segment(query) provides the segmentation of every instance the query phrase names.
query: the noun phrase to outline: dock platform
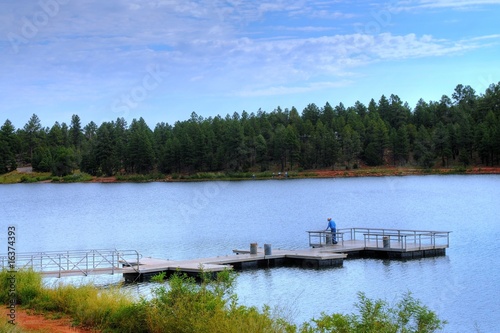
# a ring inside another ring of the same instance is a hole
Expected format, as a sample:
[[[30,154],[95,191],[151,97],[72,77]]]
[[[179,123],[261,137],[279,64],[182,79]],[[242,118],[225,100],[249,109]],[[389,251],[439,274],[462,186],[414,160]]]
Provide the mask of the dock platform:
[[[202,258],[187,260],[165,260],[150,258],[141,258],[139,264],[123,268],[123,275],[126,282],[133,282],[144,281],[159,273],[165,273],[168,275],[178,272],[185,273],[189,275],[198,276],[201,272],[210,273],[215,273],[230,269],[242,270],[244,269],[289,266],[297,266],[305,268],[336,267],[343,266],[343,261],[348,255],[328,249],[314,248],[299,250],[287,250],[277,249],[272,251],[272,254],[266,254],[262,248],[258,248],[256,253],[251,253],[245,250],[233,250],[234,254],[230,255],[206,258]]]
[[[450,231],[440,231],[364,228],[337,229],[335,233],[323,230],[317,231],[307,231],[309,238],[309,249],[271,249],[271,244],[264,244],[264,249],[258,248],[256,243],[251,243],[249,249],[234,249],[232,254],[222,256],[184,260],[168,260],[143,257],[137,250],[118,250],[114,249],[94,250],[59,251],[16,254],[15,263],[16,269],[32,269],[41,273],[45,276],[59,277],[77,275],[106,274],[123,274],[125,281],[134,282],[147,280],[160,273],[166,273],[167,276],[176,272],[180,272],[196,276],[203,272],[213,274],[229,269],[244,270],[242,269],[293,266],[305,268],[342,267],[345,259],[366,258],[375,258],[407,260],[445,255],[449,245]],[[6,255],[0,255],[0,268],[9,270],[12,265],[10,257]]]
[[[347,254],[349,258],[371,258],[394,259],[415,259],[445,255],[449,244],[450,231],[407,230],[403,229],[391,229],[369,228],[356,227],[340,229],[334,234],[329,231],[322,230],[318,231],[308,231],[309,237],[309,245],[313,248],[329,248],[334,252]],[[332,242],[333,238],[337,239],[337,245]]]

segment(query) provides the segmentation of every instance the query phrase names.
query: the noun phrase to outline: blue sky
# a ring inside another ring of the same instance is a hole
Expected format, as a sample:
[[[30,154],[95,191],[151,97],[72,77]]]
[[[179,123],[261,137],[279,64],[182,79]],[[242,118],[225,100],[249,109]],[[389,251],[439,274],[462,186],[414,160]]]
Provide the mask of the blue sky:
[[[88,0],[0,0],[0,122],[10,119],[17,128],[23,127],[33,113],[39,115],[43,126],[52,126],[55,121],[70,123],[71,115],[78,114],[84,125],[92,120],[99,124],[122,116],[129,122],[142,116],[152,128],[159,122],[173,123],[178,120],[187,120],[193,111],[204,117],[262,110],[271,111],[279,106],[283,109],[295,106],[300,112],[308,103],[337,105],[340,101],[348,107],[358,100],[367,105],[372,97],[377,101],[383,95],[396,94],[413,108],[418,100],[439,100],[443,94],[451,95],[456,84],[470,85],[481,95],[489,84],[500,82],[500,0],[450,0],[334,1],[277,0],[273,1],[211,0],[92,1]]]

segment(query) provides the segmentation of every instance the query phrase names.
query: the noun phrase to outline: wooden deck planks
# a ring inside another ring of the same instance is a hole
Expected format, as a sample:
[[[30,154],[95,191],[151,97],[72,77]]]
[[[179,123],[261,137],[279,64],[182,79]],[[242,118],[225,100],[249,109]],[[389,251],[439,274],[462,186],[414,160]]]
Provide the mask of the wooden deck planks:
[[[343,259],[347,256],[345,254],[333,252],[329,250],[310,248],[312,249],[292,250],[284,250],[278,249],[273,251],[272,255],[265,255],[263,250],[259,249],[257,254],[250,254],[243,250],[239,251],[234,249],[234,251],[241,254],[230,255],[214,257],[175,261],[173,260],[166,260],[151,258],[142,258],[138,266],[128,267],[123,267],[123,272],[127,274],[141,273],[141,274],[158,272],[177,271],[193,273],[208,272],[218,272],[232,268],[233,264],[241,264],[247,262],[255,262],[259,261],[289,258],[309,260],[320,260]]]

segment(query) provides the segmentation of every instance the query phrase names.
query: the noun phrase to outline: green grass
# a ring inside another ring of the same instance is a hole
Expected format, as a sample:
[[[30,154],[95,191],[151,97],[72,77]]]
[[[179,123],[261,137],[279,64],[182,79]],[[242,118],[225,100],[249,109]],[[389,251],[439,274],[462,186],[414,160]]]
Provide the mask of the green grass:
[[[146,182],[160,180],[164,180],[166,176],[160,173],[152,173],[150,174],[136,174],[116,175],[115,177],[117,181],[128,182]]]
[[[43,181],[60,182],[69,183],[80,182],[84,182],[92,180],[94,178],[90,175],[85,173],[76,173],[62,177],[53,176],[48,172],[21,173],[14,171],[0,176],[0,184],[30,183],[34,183]]]
[[[3,320],[5,318],[2,318],[2,320],[0,320],[0,333],[27,333],[28,331],[24,330],[17,325],[13,325]],[[29,331],[31,332],[33,332],[34,331]]]
[[[42,173],[37,172],[29,173],[20,173],[16,171],[13,171],[6,174],[0,175],[0,184],[5,184],[26,183],[30,183],[42,181],[51,180],[52,178],[51,174],[46,172]]]

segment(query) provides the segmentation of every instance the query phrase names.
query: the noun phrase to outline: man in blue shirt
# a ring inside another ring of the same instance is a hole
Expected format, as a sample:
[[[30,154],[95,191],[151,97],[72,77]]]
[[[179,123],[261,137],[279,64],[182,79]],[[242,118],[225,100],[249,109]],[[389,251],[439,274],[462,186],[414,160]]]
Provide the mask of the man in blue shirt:
[[[333,244],[337,244],[336,237],[336,224],[332,218],[328,218],[328,225],[326,229],[326,230],[330,229],[332,234],[332,242]]]

